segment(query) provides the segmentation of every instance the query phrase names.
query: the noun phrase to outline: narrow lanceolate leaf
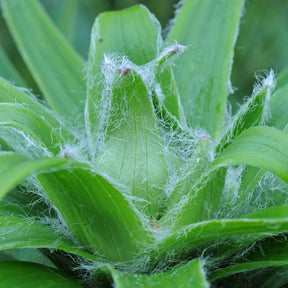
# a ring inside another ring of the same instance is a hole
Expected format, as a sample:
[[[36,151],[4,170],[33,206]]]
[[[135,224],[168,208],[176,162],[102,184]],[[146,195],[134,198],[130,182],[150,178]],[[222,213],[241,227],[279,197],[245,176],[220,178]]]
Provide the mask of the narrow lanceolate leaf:
[[[169,112],[181,122],[186,124],[186,122],[181,102],[174,74],[172,67],[166,63],[164,67],[160,67],[156,72],[156,79],[160,84],[157,90],[157,92],[163,103]],[[176,43],[176,44],[169,47],[168,49],[171,49],[169,53],[173,55],[181,54],[183,52],[178,48],[180,47],[184,48],[184,46],[181,46]],[[162,89],[159,91],[159,87]]]
[[[29,0],[25,1],[19,0],[2,0],[1,5],[5,19],[12,34],[19,50],[28,66],[45,97],[49,105],[58,113],[66,116],[73,120],[82,113],[85,102],[85,83],[83,79],[83,74],[84,62],[78,55],[53,24],[36,0]]]
[[[153,241],[151,234],[141,221],[140,216],[135,209],[120,192],[116,189],[103,177],[85,169],[71,167],[69,170],[64,169],[49,173],[44,173],[38,176],[40,181],[47,193],[50,199],[59,210],[76,238],[85,249],[96,254],[99,258],[118,263],[123,263],[124,267],[127,261],[136,261],[140,257],[144,247]]]
[[[13,150],[24,153],[26,155],[33,153],[33,150],[43,149],[43,154],[51,154],[57,155],[63,145],[63,139],[61,136],[61,131],[57,131],[55,127],[51,127],[43,118],[21,104],[7,103],[0,103],[0,132],[1,130],[0,138],[4,138]],[[21,140],[17,144],[16,137],[16,133]],[[23,151],[18,151],[19,149]]]
[[[27,262],[0,262],[0,288],[4,288],[8,287],[13,288],[25,288],[29,287],[40,288],[50,288],[54,287],[69,288],[85,288],[81,284],[72,279],[71,279],[55,270],[44,266]]]
[[[175,77],[187,122],[194,127],[201,127],[206,129],[213,136],[217,136],[219,132],[223,128],[226,105],[226,99],[229,88],[229,82],[234,46],[238,30],[238,27],[244,0],[238,0],[232,1],[228,0],[202,1],[197,1],[187,0],[183,5],[178,16],[167,41],[172,44],[175,40],[184,45],[188,46],[187,50],[176,62],[174,69]]]
[[[2,198],[13,188],[26,178],[40,171],[47,170],[63,165],[67,164],[67,160],[58,158],[59,159],[46,158],[40,159],[36,159],[32,160],[22,155],[16,153],[8,152],[0,152],[0,199]]]
[[[245,272],[250,270],[261,269],[268,267],[279,267],[283,266],[287,267],[288,263],[288,254],[287,250],[288,246],[287,241],[284,237],[278,237],[266,239],[266,241],[262,243],[259,243],[259,246],[255,246],[253,250],[245,255],[245,259],[234,265],[229,266],[215,271],[209,277],[212,281],[216,279],[226,277],[236,273]],[[279,218],[282,217],[286,217],[285,213],[287,213],[287,207],[274,207],[269,209],[271,212],[273,209],[275,214],[279,214]],[[266,212],[265,210],[259,212]],[[265,218],[265,215],[262,216]]]
[[[276,234],[287,231],[288,227],[288,206],[284,206],[277,209],[266,209],[255,215],[248,215],[242,218],[234,219],[223,219],[200,222],[183,227],[172,233],[159,244],[157,252],[160,256],[160,260],[170,255],[179,255],[179,258],[189,255],[197,249],[205,247],[207,248],[207,244],[215,242],[215,239],[225,238],[226,240],[224,244],[229,242],[229,237],[233,238],[230,245],[236,245],[235,248],[243,247],[251,243],[250,237],[255,241],[265,238],[269,235]],[[240,240],[235,244],[235,236]]]
[[[106,274],[106,275],[111,277],[113,282],[111,285],[115,285],[115,287],[135,287],[144,288],[148,287],[152,288],[155,287],[160,288],[189,287],[193,287],[206,288],[210,287],[206,279],[206,276],[203,267],[203,263],[199,260],[194,260],[186,264],[180,265],[172,269],[165,272],[160,272],[152,274],[135,274],[123,273],[115,269],[109,265],[104,265],[99,267],[95,274],[97,279]]]
[[[260,124],[265,124],[269,121],[270,111],[269,104],[271,96],[272,89],[274,88],[274,75],[272,71],[264,81],[262,88],[257,89],[258,91],[242,106],[237,114],[233,118],[230,124],[222,136],[217,148],[216,147],[216,152],[219,153],[229,145],[233,140],[236,137],[242,132],[248,128],[256,126]]]
[[[229,145],[227,149],[213,162],[212,166],[232,164],[245,164],[258,167],[263,168],[275,174],[287,183],[288,183],[288,136],[282,132],[274,128],[266,127],[254,127],[245,131],[237,137],[233,143]]]
[[[287,242],[283,243],[275,242],[268,251],[265,249],[261,249],[261,251],[257,250],[258,254],[263,257],[253,257],[251,260],[250,257],[245,257],[247,262],[237,264],[218,270],[211,274],[211,279],[212,281],[220,278],[227,277],[234,274],[246,272],[252,270],[261,269],[271,267],[287,267],[288,265]]]
[[[135,71],[131,70],[128,75],[120,74],[120,78],[115,80],[115,86],[111,94],[107,96],[112,98],[109,112],[110,116],[107,120],[108,124],[104,142],[96,163],[97,169],[116,179],[122,184],[126,186],[124,193],[133,196],[135,205],[147,214],[152,219],[157,217],[162,211],[166,203],[164,187],[167,181],[168,175],[163,149],[163,145],[158,128],[157,120],[155,115],[149,93],[142,79]],[[118,69],[133,69],[127,66]],[[116,69],[115,73],[119,74]]]
[[[79,0],[67,0],[62,2],[62,10],[61,8],[59,12],[58,10],[58,16],[57,23],[59,27],[70,41],[71,42],[73,42],[75,34],[74,32],[76,27],[77,14],[78,10]]]
[[[88,259],[96,261],[98,260],[97,258],[76,246],[72,241],[65,238],[62,234],[56,233],[49,227],[34,220],[26,219],[22,216],[23,217],[5,216],[0,216],[0,230],[1,234],[0,245],[0,251],[19,248],[42,248],[57,249],[62,250],[66,252],[85,257]]]
[[[6,53],[2,47],[0,45],[0,77],[2,77],[18,85],[25,86],[25,82],[22,78],[21,76],[8,57]]]
[[[37,101],[33,96],[18,88],[12,85],[7,81],[1,78],[0,79],[0,91],[1,89],[0,98],[0,102],[9,103],[15,103],[23,104],[25,108],[32,111],[38,115],[48,124],[44,125],[51,127],[55,131],[61,133],[61,137],[67,142],[71,142],[76,138],[72,134],[57,118],[53,113],[44,106]]]

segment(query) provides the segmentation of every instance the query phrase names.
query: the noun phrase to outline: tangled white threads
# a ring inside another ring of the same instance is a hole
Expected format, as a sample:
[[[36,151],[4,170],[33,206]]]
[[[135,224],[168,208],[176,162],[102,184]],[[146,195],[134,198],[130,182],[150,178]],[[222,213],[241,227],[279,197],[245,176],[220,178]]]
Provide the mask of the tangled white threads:
[[[52,157],[52,153],[50,153],[46,147],[41,143],[34,139],[29,135],[22,131],[12,127],[4,126],[4,123],[2,122],[3,127],[2,125],[0,128],[1,134],[1,138],[8,143],[11,148],[13,148],[14,151],[31,158],[35,158]]]
[[[256,76],[256,78],[259,83],[260,84],[256,84],[253,90],[253,94],[255,95],[262,92],[260,91],[266,88],[267,89],[266,94],[265,102],[262,114],[262,118],[260,124],[261,125],[265,125],[270,118],[271,116],[270,106],[270,102],[271,96],[276,84],[275,74],[273,70],[271,69],[270,71],[265,73],[267,75],[263,76]]]

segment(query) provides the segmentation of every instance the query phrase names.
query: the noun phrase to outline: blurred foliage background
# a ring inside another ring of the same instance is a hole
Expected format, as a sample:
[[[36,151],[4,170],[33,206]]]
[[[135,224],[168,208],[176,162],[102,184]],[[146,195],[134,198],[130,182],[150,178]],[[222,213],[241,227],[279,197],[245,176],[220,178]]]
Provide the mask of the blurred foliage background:
[[[247,0],[241,23],[240,32],[235,51],[234,65],[232,72],[232,83],[235,93],[229,97],[235,111],[238,103],[242,101],[243,97],[251,95],[255,78],[255,73],[262,75],[268,70],[272,68],[277,74],[288,65],[288,0]],[[147,6],[156,16],[161,23],[163,30],[165,28],[174,14],[174,7],[178,1],[176,0],[103,0],[40,0],[55,23],[62,31],[82,56],[86,59],[88,54],[90,33],[93,23],[98,14],[104,11],[123,9],[130,6],[141,3]],[[2,18],[0,19],[0,76],[7,78],[12,81],[17,85],[25,86],[31,88],[35,94],[40,95],[39,91],[28,72],[11,38]],[[14,63],[16,70],[8,72],[4,69],[6,59]],[[17,76],[19,72],[25,80],[25,83],[18,81]]]

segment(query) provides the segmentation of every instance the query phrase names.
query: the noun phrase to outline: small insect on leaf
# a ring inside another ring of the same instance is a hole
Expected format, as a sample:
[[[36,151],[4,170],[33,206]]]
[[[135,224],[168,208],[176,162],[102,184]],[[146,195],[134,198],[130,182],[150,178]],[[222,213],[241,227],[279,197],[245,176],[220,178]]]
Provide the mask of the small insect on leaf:
[[[165,229],[166,227],[165,226],[161,226],[156,223],[156,222],[152,220],[151,223],[153,227],[153,228],[158,229]]]

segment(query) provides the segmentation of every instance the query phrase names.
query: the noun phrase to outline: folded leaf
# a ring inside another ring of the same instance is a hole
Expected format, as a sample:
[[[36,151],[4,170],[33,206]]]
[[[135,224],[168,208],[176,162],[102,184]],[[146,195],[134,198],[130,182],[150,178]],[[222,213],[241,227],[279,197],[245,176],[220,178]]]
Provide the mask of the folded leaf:
[[[28,247],[56,249],[62,250],[66,252],[85,257],[93,261],[99,261],[96,257],[88,253],[75,245],[72,241],[65,238],[62,234],[54,232],[51,228],[45,225],[31,219],[25,219],[22,217],[4,216],[0,216],[0,230],[1,234],[0,245],[0,250],[5,250],[19,248],[26,248]]]
[[[124,55],[138,66],[149,62],[156,57],[157,49],[157,43],[159,36],[159,32],[149,11],[143,6],[136,6],[122,11],[107,12],[100,14],[96,19],[92,31],[89,55],[87,80],[88,90],[87,107],[89,114],[89,119],[85,119],[89,126],[91,137],[96,138],[95,134],[101,125],[103,103],[102,98],[106,97],[105,90],[107,84],[103,82],[104,78],[102,72],[106,74],[109,71],[102,71],[102,67],[106,56],[111,54]]]
[[[23,104],[4,103],[0,103],[0,131],[3,131],[0,135],[0,138],[4,138],[4,131],[6,132],[5,140],[15,151],[22,152],[27,155],[29,154],[29,150],[37,149],[37,147],[33,147],[33,144],[43,149],[44,156],[45,154],[45,149],[48,156],[51,152],[56,156],[59,152],[61,147],[65,143],[59,131],[49,125],[43,118],[24,106]],[[17,132],[20,138],[22,134],[22,138],[17,144],[16,137]],[[16,148],[24,150],[25,151],[20,151]]]
[[[119,264],[120,262],[125,266],[127,261],[139,261],[145,247],[153,242],[152,234],[149,230],[150,224],[144,224],[138,212],[130,202],[114,187],[103,177],[92,172],[83,165],[83,169],[71,166],[70,169],[61,169],[55,172],[45,173],[38,175],[39,179],[50,199],[61,213],[70,229],[82,247],[93,253],[101,259]]]
[[[11,103],[16,104],[23,105],[23,110],[25,106],[25,108],[29,109],[35,113],[37,113],[47,124],[44,126],[50,126],[54,131],[58,131],[66,142],[75,141],[75,137],[73,135],[68,129],[67,127],[63,125],[56,115],[55,115],[43,105],[38,102],[36,98],[32,95],[27,93],[29,91],[19,88],[12,85],[7,81],[1,78],[0,79],[0,91],[1,89],[0,98],[0,102],[7,103]]]
[[[271,116],[269,122],[268,120],[268,125],[276,128],[282,130],[287,135],[287,127],[288,119],[287,114],[285,109],[288,99],[287,94],[288,96],[288,85],[284,86],[280,89],[278,86],[278,77],[277,79],[277,87],[278,89],[274,92],[270,102],[270,106]],[[246,202],[247,204],[247,198],[253,190],[257,185],[266,172],[266,170],[258,167],[249,166],[246,170],[242,175],[241,180],[241,185],[239,189],[238,200],[235,204],[235,207],[238,206],[237,208],[240,213],[243,213],[244,207],[247,207]],[[254,114],[254,108],[251,113]],[[275,199],[271,200],[274,202]]]
[[[111,101],[110,111],[106,111],[111,115],[107,120],[107,131],[104,140],[103,146],[98,156],[96,164],[97,169],[113,178],[118,182],[126,187],[124,192],[134,197],[134,204],[142,211],[152,219],[157,217],[162,211],[166,203],[166,195],[164,190],[168,175],[163,149],[162,141],[151,99],[148,91],[140,76],[135,72],[131,70],[128,75],[120,75],[120,78],[112,90]]]
[[[36,159],[32,160],[22,155],[16,153],[8,152],[0,152],[0,199],[2,198],[13,188],[28,177],[38,172],[56,168],[60,166],[67,165],[67,160],[58,158],[59,159],[46,158],[40,159]]]
[[[233,143],[229,145],[227,149],[213,162],[212,167],[230,164],[245,164],[263,168],[275,174],[287,183],[288,183],[288,136],[282,132],[274,128],[266,127],[254,127],[245,131],[237,137]]]

